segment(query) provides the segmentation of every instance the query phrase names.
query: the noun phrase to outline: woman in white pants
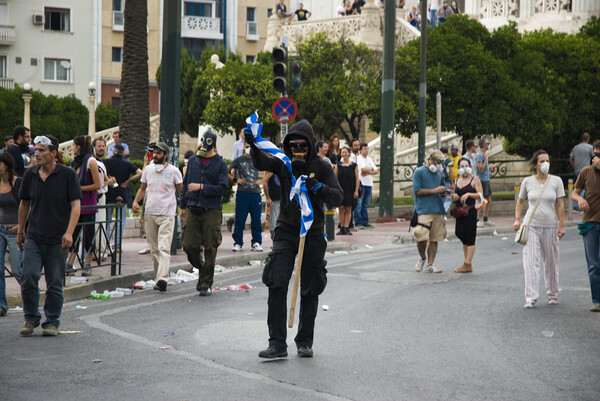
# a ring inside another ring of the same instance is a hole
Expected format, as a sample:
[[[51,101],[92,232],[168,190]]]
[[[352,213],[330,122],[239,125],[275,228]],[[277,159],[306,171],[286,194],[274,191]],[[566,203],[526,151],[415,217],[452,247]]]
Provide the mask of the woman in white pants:
[[[515,221],[513,227],[516,232],[522,224],[520,216],[523,208],[524,200],[528,200],[528,209],[523,221],[528,222],[535,204],[541,193],[542,197],[536,209],[528,229],[528,239],[523,251],[523,257],[525,288],[525,308],[532,308],[537,301],[540,273],[542,266],[544,270],[546,289],[549,304],[553,305],[558,303],[558,287],[559,241],[565,234],[564,225],[564,206],[563,199],[565,195],[562,181],[559,177],[547,174],[550,166],[548,154],[543,150],[537,150],[530,161],[535,174],[524,179],[521,184],[519,196],[515,210]]]

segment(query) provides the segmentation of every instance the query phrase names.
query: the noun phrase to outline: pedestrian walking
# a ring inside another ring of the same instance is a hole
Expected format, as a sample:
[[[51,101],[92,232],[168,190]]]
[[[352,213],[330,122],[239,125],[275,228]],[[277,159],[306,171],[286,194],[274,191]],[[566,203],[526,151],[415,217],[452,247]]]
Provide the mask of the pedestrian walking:
[[[151,164],[143,170],[141,185],[136,194],[132,207],[134,213],[139,210],[139,202],[145,198],[144,207],[145,229],[148,242],[150,246],[150,252],[153,259],[155,290],[166,291],[171,257],[171,245],[175,221],[177,214],[177,193],[181,192],[183,180],[179,169],[167,162],[169,151],[168,145],[162,142],[157,142],[153,150],[153,159]]]
[[[456,202],[457,206],[469,206],[468,212],[464,216],[456,218],[455,227],[455,234],[463,244],[464,261],[462,266],[454,270],[457,273],[468,273],[472,272],[472,262],[475,251],[475,245],[477,226],[477,211],[475,207],[476,201],[482,197],[482,188],[481,183],[478,177],[473,175],[473,170],[468,159],[462,157],[457,163],[458,167],[457,178],[454,185],[455,191],[451,198]]]
[[[415,210],[418,216],[418,223],[413,232],[416,241],[419,254],[419,258],[415,267],[415,272],[421,272],[427,261],[426,273],[441,273],[443,270],[434,265],[438,247],[438,243],[446,237],[445,219],[445,212],[443,202],[443,196],[446,190],[443,172],[446,157],[440,150],[434,150],[428,159],[425,165],[416,169],[413,176],[413,189],[415,201]]]
[[[227,165],[223,159],[216,151],[217,136],[213,131],[209,130],[203,134],[195,155],[190,157],[179,200],[180,212],[180,217],[184,223],[182,238],[183,248],[191,265],[199,270],[199,278],[196,288],[201,296],[210,296],[214,277],[214,272],[217,250],[222,241],[221,229],[223,196],[227,194],[228,189],[228,176]],[[204,258],[201,256],[204,250]]]
[[[591,165],[582,169],[577,179],[571,196],[571,200],[577,202],[579,208],[583,213],[582,221],[579,224],[579,233],[582,235],[586,256],[592,300],[591,312],[600,312],[600,141],[598,140],[593,143],[594,156],[591,161]],[[585,197],[581,196],[585,189]]]
[[[71,163],[71,168],[73,168],[77,174],[82,193],[81,206],[97,206],[97,192],[103,185],[98,164],[93,156],[93,151],[90,138],[89,136],[78,136],[73,139],[73,152],[75,157]],[[75,274],[77,270],[73,265],[81,242],[83,248],[84,258],[84,265],[81,272],[81,276],[92,276],[92,270],[91,264],[94,256],[95,244],[94,238],[95,236],[95,221],[98,208],[81,210],[77,225],[74,232],[73,244],[68,257],[66,275],[70,276]],[[79,241],[79,236],[82,232],[82,241]]]
[[[341,204],[338,209],[339,210],[340,230],[336,235],[352,235],[349,227],[352,211],[352,207],[358,198],[358,191],[360,183],[358,165],[350,161],[350,149],[344,146],[341,150],[341,160],[335,167],[335,171],[338,181],[343,192],[343,199]]]
[[[251,233],[252,239],[251,251],[258,252],[262,252],[262,230],[261,219],[262,203],[260,182],[258,178],[260,172],[253,166],[250,154],[250,145],[245,143],[244,150],[244,154],[231,162],[228,168],[229,178],[234,181],[237,185],[235,207],[235,221],[234,230],[232,236],[234,240],[233,252],[237,252],[242,251],[243,243],[243,232],[246,222],[248,214],[250,214],[251,220]]]
[[[369,149],[368,144],[362,143],[360,146],[360,153],[357,157],[357,161],[360,177],[360,181],[359,196],[356,203],[356,208],[354,214],[354,220],[356,227],[360,227],[361,225],[366,228],[372,227],[368,221],[368,208],[369,208],[372,196],[373,180],[373,175],[378,174],[378,170],[374,162],[368,155]]]
[[[298,332],[294,340],[300,357],[313,357],[314,326],[318,308],[318,297],[323,291],[326,285],[326,263],[324,259],[327,243],[324,237],[324,221],[323,202],[335,207],[342,203],[343,194],[330,164],[316,155],[315,142],[312,126],[305,119],[293,124],[284,140],[284,151],[282,152],[266,139],[259,136],[263,125],[257,123],[258,117],[256,113],[247,120],[246,142],[252,146],[251,154],[255,167],[262,171],[269,171],[280,177],[282,196],[280,213],[277,223],[272,251],[268,255],[263,273],[263,282],[268,288],[268,309],[269,347],[258,354],[262,358],[287,357],[287,335],[286,320],[288,287],[301,241],[300,237],[304,236],[303,258],[300,267],[300,291],[301,295]],[[291,201],[290,194],[296,194]],[[300,184],[305,180],[304,187]]]
[[[8,310],[8,306],[6,296],[5,271],[5,258],[7,247],[9,252],[9,260],[12,274],[19,284],[21,280],[23,261],[23,253],[17,244],[17,235],[18,213],[19,203],[18,199],[22,178],[17,176],[15,170],[14,160],[10,154],[3,151],[0,155],[0,267],[1,271],[0,276],[0,316],[5,316]]]
[[[36,136],[34,142],[36,151],[35,156],[37,164],[25,172],[19,193],[20,202],[17,235],[17,244],[24,250],[21,292],[25,322],[20,331],[20,336],[31,336],[42,318],[38,308],[40,297],[39,280],[43,269],[45,274],[46,288],[44,307],[45,320],[42,324],[44,336],[57,336],[63,302],[63,283],[68,249],[73,245],[73,233],[80,214],[81,190],[75,171],[58,163],[56,158],[59,144],[55,136]]]
[[[514,230],[518,231],[521,225],[521,214],[525,199],[529,206],[523,221],[528,224],[528,230],[527,241],[523,249],[523,258],[525,289],[525,308],[533,308],[538,299],[538,293],[540,270],[544,269],[547,296],[549,304],[558,304],[559,279],[559,240],[565,235],[564,222],[564,198],[565,194],[562,181],[559,177],[549,174],[550,163],[549,156],[544,150],[538,150],[533,155],[530,161],[535,174],[525,178],[521,183],[519,195],[515,209],[515,221],[513,225]]]

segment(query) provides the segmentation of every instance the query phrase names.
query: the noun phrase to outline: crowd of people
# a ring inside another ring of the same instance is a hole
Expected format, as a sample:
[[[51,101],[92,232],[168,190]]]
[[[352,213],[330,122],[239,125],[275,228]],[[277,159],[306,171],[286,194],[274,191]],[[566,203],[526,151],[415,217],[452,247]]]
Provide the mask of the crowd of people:
[[[429,17],[425,19],[429,25],[433,28],[442,23],[444,23],[449,16],[455,14],[462,14],[455,0],[450,3],[446,0],[440,3],[440,0],[432,0],[428,7]],[[413,5],[406,18],[408,22],[414,27],[419,30],[421,30],[422,24],[421,8]]]

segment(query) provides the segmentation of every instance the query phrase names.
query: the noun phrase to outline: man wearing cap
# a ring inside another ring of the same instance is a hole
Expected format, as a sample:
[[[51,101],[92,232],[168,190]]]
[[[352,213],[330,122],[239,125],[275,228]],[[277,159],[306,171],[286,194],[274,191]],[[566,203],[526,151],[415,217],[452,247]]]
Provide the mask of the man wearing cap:
[[[133,212],[137,212],[139,208],[139,202],[146,196],[144,207],[145,229],[153,260],[156,286],[154,287],[162,292],[166,291],[171,256],[170,251],[174,225],[174,219],[177,214],[177,201],[176,192],[181,192],[183,180],[179,169],[167,162],[169,150],[168,145],[162,142],[157,142],[154,148],[152,163],[144,169],[141,179],[141,185],[135,197],[132,207]]]
[[[121,217],[121,225],[115,229],[115,234],[116,248],[120,250],[121,244],[122,236],[125,229],[127,212],[127,208],[131,206],[131,195],[129,189],[129,184],[134,181],[138,180],[142,174],[142,170],[130,162],[124,159],[124,147],[119,144],[115,144],[113,148],[113,155],[104,161],[109,176],[113,176],[116,181],[117,186],[109,187],[106,200],[107,204],[112,204],[117,203],[117,198],[121,198],[123,203],[122,208],[116,208]],[[115,208],[109,207],[107,210],[107,232],[110,232],[113,211]]]
[[[221,229],[222,217],[222,204],[223,196],[228,192],[228,175],[227,164],[220,155],[216,153],[217,134],[208,129],[203,135],[195,155],[189,158],[188,165],[179,199],[180,217],[184,223],[182,243],[184,250],[191,265],[199,270],[199,278],[196,288],[201,296],[210,296],[213,282],[217,250],[222,241]],[[201,256],[204,249],[204,258]]]
[[[443,164],[447,157],[440,150],[434,150],[428,159],[425,165],[416,169],[413,178],[413,187],[415,202],[415,210],[418,216],[418,224],[412,232],[417,242],[419,258],[415,267],[415,272],[421,272],[427,260],[426,273],[439,273],[443,271],[434,265],[439,241],[443,241],[446,235],[446,231],[444,218],[445,212],[443,202],[443,196],[446,189],[444,183]]]
[[[19,193],[20,202],[18,218],[17,243],[24,252],[21,291],[25,322],[20,331],[20,336],[31,336],[35,328],[40,325],[41,315],[38,307],[40,299],[39,279],[43,268],[46,282],[46,291],[44,305],[44,312],[46,319],[42,324],[44,336],[57,336],[63,302],[63,287],[68,249],[73,245],[73,233],[79,219],[82,194],[75,170],[57,163],[58,140],[51,135],[35,137],[35,156],[37,165],[27,170],[23,178]]]

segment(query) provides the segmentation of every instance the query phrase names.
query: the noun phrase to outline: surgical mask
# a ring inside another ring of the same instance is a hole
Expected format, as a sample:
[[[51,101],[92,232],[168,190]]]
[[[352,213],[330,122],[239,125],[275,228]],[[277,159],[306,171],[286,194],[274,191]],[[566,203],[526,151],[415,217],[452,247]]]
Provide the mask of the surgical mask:
[[[159,173],[163,171],[165,167],[164,164],[153,164],[155,169],[155,171]]]
[[[250,155],[251,148],[250,150],[249,146],[248,148],[245,148],[245,153],[246,155]]]
[[[543,162],[540,166],[540,171],[541,173],[546,174],[549,172],[550,164],[549,162]]]

